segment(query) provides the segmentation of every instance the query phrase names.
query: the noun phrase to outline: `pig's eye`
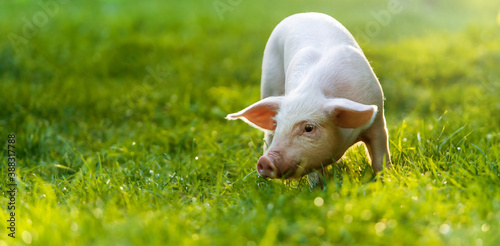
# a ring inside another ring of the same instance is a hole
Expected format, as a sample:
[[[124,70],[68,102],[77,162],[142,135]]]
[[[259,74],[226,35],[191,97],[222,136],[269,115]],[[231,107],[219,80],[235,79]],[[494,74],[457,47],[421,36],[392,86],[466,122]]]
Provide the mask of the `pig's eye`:
[[[309,132],[313,131],[314,127],[315,126],[310,125],[306,125],[305,127],[305,131],[308,132]]]

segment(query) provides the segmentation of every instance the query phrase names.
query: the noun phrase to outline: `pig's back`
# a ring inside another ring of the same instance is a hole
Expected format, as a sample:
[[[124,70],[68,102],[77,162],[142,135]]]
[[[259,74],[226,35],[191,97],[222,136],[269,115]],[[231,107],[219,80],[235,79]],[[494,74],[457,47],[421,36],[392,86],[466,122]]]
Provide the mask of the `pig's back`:
[[[333,18],[325,14],[317,13],[301,13],[285,18],[274,30],[268,43],[272,44],[274,49],[279,50],[284,66],[286,77],[284,94],[288,95],[294,91],[300,94],[320,90],[326,96],[332,98],[346,98],[358,102],[368,104],[374,104],[382,107],[383,95],[380,85],[364,54],[354,38],[344,26]]]
[[[339,22],[330,16],[325,14],[312,12],[310,13],[301,13],[290,16],[286,18],[278,24],[271,35],[269,42],[274,42],[277,47],[281,47],[284,61],[285,69],[287,68],[294,55],[302,49],[312,47],[320,53],[326,52],[339,46],[344,45],[352,46],[359,49],[358,45],[347,29]]]

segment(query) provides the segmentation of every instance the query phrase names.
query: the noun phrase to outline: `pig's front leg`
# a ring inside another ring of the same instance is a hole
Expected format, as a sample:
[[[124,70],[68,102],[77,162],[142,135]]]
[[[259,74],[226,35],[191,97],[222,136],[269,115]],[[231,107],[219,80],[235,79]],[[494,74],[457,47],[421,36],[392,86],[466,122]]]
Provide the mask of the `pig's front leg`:
[[[364,142],[368,150],[372,164],[372,168],[375,173],[382,171],[384,167],[384,160],[386,168],[391,168],[392,166],[388,144],[388,134],[387,130],[385,126],[385,119],[381,118],[378,122],[374,122],[374,124],[363,135],[362,141]]]
[[[321,190],[325,188],[326,183],[325,181],[329,179],[328,174],[323,168],[319,169],[318,169],[312,172],[307,175],[309,187],[312,189],[316,188]]]
[[[312,172],[307,175],[308,183],[310,188],[313,189],[315,188],[322,189],[324,188],[324,180],[322,176],[317,172]]]
[[[264,149],[264,155],[266,154],[267,150],[271,144],[273,139],[273,134],[267,131],[265,132],[264,141],[263,151]]]

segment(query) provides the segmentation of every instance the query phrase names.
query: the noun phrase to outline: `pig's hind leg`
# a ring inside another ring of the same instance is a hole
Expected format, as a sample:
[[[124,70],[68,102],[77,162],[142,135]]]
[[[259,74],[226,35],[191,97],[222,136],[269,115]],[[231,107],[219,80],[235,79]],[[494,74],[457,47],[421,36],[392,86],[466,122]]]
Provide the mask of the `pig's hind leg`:
[[[285,74],[283,56],[282,52],[283,48],[278,44],[277,35],[271,35],[271,36],[266,46],[264,53],[262,68],[261,85],[261,99],[263,99],[272,96],[280,96],[284,95],[285,89]],[[272,142],[274,132],[265,131],[264,144],[264,153],[266,153],[268,148]]]

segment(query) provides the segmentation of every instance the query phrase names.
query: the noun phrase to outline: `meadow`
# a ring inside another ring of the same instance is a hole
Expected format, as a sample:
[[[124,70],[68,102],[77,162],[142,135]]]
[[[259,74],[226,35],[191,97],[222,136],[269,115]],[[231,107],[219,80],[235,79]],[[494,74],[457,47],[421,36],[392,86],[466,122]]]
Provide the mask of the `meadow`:
[[[2,144],[0,178],[0,245],[379,245],[500,245],[500,5],[495,1],[433,1],[379,0],[375,1],[277,0],[136,1],[98,0],[83,1],[59,0],[29,1],[0,1],[0,140]],[[263,134],[241,121],[225,121],[225,116],[259,100],[261,63],[264,46],[273,28],[286,16],[305,11],[322,12],[333,16],[347,27],[358,41],[380,81],[386,97],[385,108],[394,168],[383,172],[383,179],[373,173],[362,145],[355,146],[338,162],[326,169],[327,178],[322,187],[309,185],[306,178],[295,180],[269,180],[259,177],[254,167],[262,152]],[[15,150],[15,180],[11,182],[9,172],[9,150]],[[8,191],[16,183],[15,210],[8,205],[12,198]],[[10,237],[9,221],[15,212],[15,238]]]

